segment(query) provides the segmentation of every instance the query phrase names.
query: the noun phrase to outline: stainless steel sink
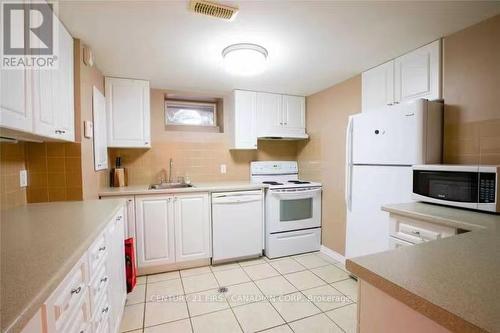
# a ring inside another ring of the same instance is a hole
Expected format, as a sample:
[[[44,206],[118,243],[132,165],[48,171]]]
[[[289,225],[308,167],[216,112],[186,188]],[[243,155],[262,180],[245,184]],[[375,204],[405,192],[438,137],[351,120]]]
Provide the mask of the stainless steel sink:
[[[150,185],[149,190],[156,190],[167,189],[186,188],[190,188],[194,186],[190,184],[180,183],[162,183],[160,184],[154,184]]]

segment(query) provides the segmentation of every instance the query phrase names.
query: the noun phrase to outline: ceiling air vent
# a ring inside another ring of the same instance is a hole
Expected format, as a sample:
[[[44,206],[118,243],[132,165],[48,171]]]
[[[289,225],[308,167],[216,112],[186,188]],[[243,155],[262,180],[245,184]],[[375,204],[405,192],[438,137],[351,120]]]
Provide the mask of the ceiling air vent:
[[[197,13],[206,15],[218,18],[227,20],[231,20],[235,17],[238,12],[238,8],[231,7],[219,4],[206,1],[196,0],[190,0],[190,9]]]

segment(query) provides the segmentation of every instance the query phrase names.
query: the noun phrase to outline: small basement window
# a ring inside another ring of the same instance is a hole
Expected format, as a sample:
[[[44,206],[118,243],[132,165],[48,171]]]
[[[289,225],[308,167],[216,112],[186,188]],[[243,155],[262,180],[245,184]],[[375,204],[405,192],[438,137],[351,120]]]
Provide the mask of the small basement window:
[[[199,102],[183,101],[165,100],[165,121],[167,126],[190,126],[213,127],[217,127],[217,104],[208,102]]]

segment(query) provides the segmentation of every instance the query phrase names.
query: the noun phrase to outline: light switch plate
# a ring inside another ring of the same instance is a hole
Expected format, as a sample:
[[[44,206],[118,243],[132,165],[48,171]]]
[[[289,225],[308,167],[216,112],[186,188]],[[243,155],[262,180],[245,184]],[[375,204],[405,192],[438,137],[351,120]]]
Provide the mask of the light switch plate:
[[[226,174],[227,170],[226,166],[225,164],[221,164],[220,167],[220,173],[222,174]]]
[[[27,170],[20,170],[20,187],[27,187],[28,182],[27,177]]]
[[[84,121],[84,137],[87,138],[92,138],[93,136],[93,122],[89,121]]]

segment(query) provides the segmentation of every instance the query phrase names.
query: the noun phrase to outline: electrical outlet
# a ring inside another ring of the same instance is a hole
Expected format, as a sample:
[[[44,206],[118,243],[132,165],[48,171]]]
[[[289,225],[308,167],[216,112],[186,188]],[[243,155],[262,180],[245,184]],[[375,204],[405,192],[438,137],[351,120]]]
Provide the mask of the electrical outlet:
[[[226,166],[225,164],[221,164],[220,167],[220,173],[222,174],[226,174],[227,170]]]
[[[20,187],[27,187],[28,180],[27,177],[27,170],[20,170]]]

